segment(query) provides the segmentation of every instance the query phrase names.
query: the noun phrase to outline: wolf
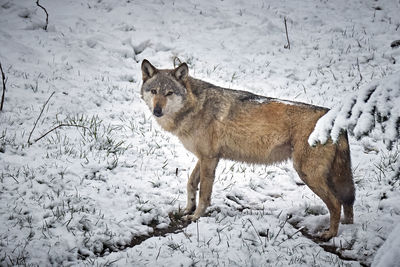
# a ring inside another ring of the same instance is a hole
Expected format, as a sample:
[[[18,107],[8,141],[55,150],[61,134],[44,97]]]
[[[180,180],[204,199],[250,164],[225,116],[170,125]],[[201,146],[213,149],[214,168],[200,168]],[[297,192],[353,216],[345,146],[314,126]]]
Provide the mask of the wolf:
[[[254,164],[271,164],[291,159],[294,167],[302,181],[326,204],[330,214],[330,228],[322,233],[321,238],[326,241],[337,235],[342,205],[344,212],[344,223],[349,224],[353,223],[353,205],[355,198],[355,190],[352,176],[349,144],[346,132],[342,132],[336,144],[330,140],[324,145],[318,144],[312,148],[307,141],[317,122],[329,109],[318,106],[256,95],[250,92],[223,88],[189,76],[188,64],[184,63],[173,69],[158,69],[145,59],[141,64],[142,77],[141,96],[162,128],[178,137],[185,148],[194,154],[199,159],[187,182],[187,203],[184,213],[187,219],[194,221],[203,216],[210,203],[216,167],[220,159],[226,159]],[[196,197],[199,184],[200,188],[198,205],[196,207]]]

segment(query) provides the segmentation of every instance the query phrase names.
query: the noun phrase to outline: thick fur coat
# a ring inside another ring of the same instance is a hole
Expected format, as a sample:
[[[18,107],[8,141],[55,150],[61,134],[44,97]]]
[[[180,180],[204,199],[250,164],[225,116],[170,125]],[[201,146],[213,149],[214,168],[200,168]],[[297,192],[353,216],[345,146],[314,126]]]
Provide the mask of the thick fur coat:
[[[162,128],[176,135],[187,149],[197,156],[198,161],[189,179],[187,186],[187,205],[185,211],[188,219],[196,220],[203,215],[210,204],[216,166],[221,158],[256,164],[270,164],[291,158],[296,172],[308,187],[324,201],[330,213],[330,228],[321,235],[324,240],[337,235],[342,205],[344,210],[344,223],[353,223],[353,203],[356,196],[352,177],[350,155],[347,133],[343,132],[336,144],[331,141],[324,145],[310,147],[307,141],[316,123],[328,110],[322,107],[260,96],[247,92],[222,88],[188,76],[188,66],[184,63],[175,69],[159,70],[145,59],[142,64],[143,84],[140,93]],[[196,195],[200,183],[199,203],[196,207]]]

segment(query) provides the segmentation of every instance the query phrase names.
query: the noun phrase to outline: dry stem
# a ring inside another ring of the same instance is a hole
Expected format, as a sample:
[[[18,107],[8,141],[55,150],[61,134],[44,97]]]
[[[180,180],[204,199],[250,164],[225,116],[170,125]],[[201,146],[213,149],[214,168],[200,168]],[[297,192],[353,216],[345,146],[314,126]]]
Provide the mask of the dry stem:
[[[7,80],[3,71],[1,63],[0,64],[0,70],[2,75],[2,79],[3,91],[1,99],[0,110],[1,112],[3,109],[4,102],[5,96],[6,86],[6,82]]]
[[[28,144],[31,144],[30,140],[33,132],[36,127],[37,124],[43,112],[45,107],[51,98],[54,94],[56,92],[53,92],[49,97],[45,103],[44,104],[38,117],[35,122],[33,127],[29,135],[28,140]],[[36,140],[35,141],[36,143]]]
[[[49,130],[41,136],[40,137],[35,139],[34,142],[36,142],[40,140],[46,136],[50,133],[59,128],[64,127],[74,127],[83,128],[91,132],[91,130],[87,127],[82,125],[74,124],[72,124],[62,123],[58,125]]]
[[[290,43],[288,35],[287,24],[287,20],[285,16],[284,18],[284,22],[286,34],[287,40],[288,43],[284,46],[284,48],[289,49],[290,49]]]

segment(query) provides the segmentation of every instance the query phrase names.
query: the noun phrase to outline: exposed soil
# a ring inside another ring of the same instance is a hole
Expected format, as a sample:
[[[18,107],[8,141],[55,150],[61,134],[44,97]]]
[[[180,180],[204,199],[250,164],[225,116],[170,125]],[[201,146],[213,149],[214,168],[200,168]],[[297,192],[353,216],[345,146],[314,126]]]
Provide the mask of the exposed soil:
[[[355,258],[349,257],[344,255],[343,252],[350,249],[353,246],[354,242],[349,244],[348,243],[346,247],[343,247],[340,243],[340,247],[334,245],[328,244],[322,239],[318,236],[313,235],[309,233],[307,228],[303,227],[301,227],[296,223],[289,221],[289,222],[292,226],[300,231],[303,235],[317,244],[327,252],[337,255],[340,259],[348,261],[357,261],[362,266],[369,266],[371,265],[367,263]]]
[[[169,213],[169,217],[171,221],[170,225],[166,228],[162,229],[159,229],[155,226],[157,226],[157,222],[152,222],[149,226],[153,228],[153,233],[150,235],[146,235],[134,237],[131,242],[129,247],[133,247],[140,244],[144,241],[151,237],[164,236],[171,233],[178,233],[183,231],[183,229],[187,227],[191,222],[192,221],[187,220],[183,220],[181,216],[174,213]]]
[[[157,228],[158,222],[154,221],[149,224],[149,227],[153,228],[153,232],[147,235],[143,235],[135,236],[128,245],[123,246],[119,246],[115,244],[110,245],[110,244],[103,243],[103,248],[101,252],[96,255],[102,257],[106,255],[111,252],[123,251],[125,249],[134,247],[140,244],[146,240],[152,237],[162,236],[166,236],[167,234],[176,233],[182,232],[192,221],[183,220],[181,215],[177,213],[170,213],[169,216],[171,222],[167,228],[161,229]],[[84,260],[89,257],[83,254],[78,251],[79,258]]]
[[[148,235],[142,235],[134,237],[131,241],[129,245],[122,247],[114,246],[109,246],[105,244],[103,250],[97,255],[101,257],[104,256],[110,252],[114,252],[119,251],[139,245],[146,240],[152,237],[162,236],[166,236],[167,234],[176,233],[182,232],[192,221],[183,220],[181,215],[177,213],[170,213],[169,217],[171,221],[170,225],[166,228],[162,229],[157,228],[158,223],[154,221],[147,225],[153,228],[153,232]],[[345,256],[343,252],[351,248],[354,244],[349,244],[345,247],[332,245],[328,244],[318,236],[313,235],[309,233],[307,228],[301,227],[295,222],[289,220],[288,222],[295,228],[299,230],[303,235],[317,244],[327,252],[337,255],[341,259],[347,261],[355,261],[359,262],[363,266],[371,266],[367,263],[351,257]],[[85,259],[88,257],[81,254],[80,253],[81,259]]]

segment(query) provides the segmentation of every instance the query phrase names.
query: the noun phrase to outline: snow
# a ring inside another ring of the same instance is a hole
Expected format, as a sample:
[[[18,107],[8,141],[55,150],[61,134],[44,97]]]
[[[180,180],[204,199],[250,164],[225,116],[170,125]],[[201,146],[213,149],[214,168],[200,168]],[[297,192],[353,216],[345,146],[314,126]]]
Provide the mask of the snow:
[[[0,116],[0,265],[66,265],[169,266],[207,265],[216,266],[284,266],[389,265],[399,261],[398,240],[400,216],[399,165],[400,146],[396,137],[396,117],[399,113],[399,76],[400,48],[390,48],[391,41],[398,39],[400,3],[392,0],[366,1],[245,1],[241,0],[207,1],[119,1],[115,0],[39,1],[49,12],[49,29],[44,31],[45,13],[32,1],[4,1],[0,2],[0,61],[8,79],[3,111]],[[329,123],[319,123],[312,141],[323,142],[330,136],[334,137],[343,129],[349,129],[353,171],[357,190],[354,225],[339,225],[339,236],[324,244],[308,237],[322,233],[330,218],[322,201],[303,185],[289,162],[271,166],[257,166],[227,161],[220,161],[213,190],[212,203],[207,214],[196,223],[174,227],[176,212],[186,205],[186,182],[197,159],[184,149],[177,138],[163,131],[157,124],[140,97],[141,76],[140,63],[146,58],[159,68],[172,68],[175,55],[188,63],[190,75],[221,86],[248,91],[290,103],[299,101],[332,108],[325,118]],[[286,40],[283,18],[287,18],[291,50],[285,49]],[[372,107],[383,116],[391,115],[380,123],[368,112]],[[39,141],[35,140],[60,123],[68,125],[51,132]],[[322,246],[334,247],[343,258],[324,250]],[[360,101],[374,88],[369,102]],[[345,112],[352,108],[355,112],[348,119]],[[27,144],[30,133],[32,144]]]
[[[393,230],[392,232],[388,237],[386,241],[382,246],[377,252],[373,262],[373,265],[377,267],[383,266],[386,267],[394,267],[399,265],[399,261],[400,241],[399,237],[400,233],[400,224],[398,224]]]
[[[342,130],[347,130],[358,139],[367,134],[376,136],[376,138],[390,144],[399,139],[400,133],[399,123],[400,121],[400,106],[397,104],[400,103],[400,72],[396,72],[382,79],[370,83],[360,90],[347,97],[343,103],[339,103],[333,108],[323,117],[319,120],[313,132],[309,138],[310,145],[314,145],[319,142],[325,144],[329,136],[336,142]]]

